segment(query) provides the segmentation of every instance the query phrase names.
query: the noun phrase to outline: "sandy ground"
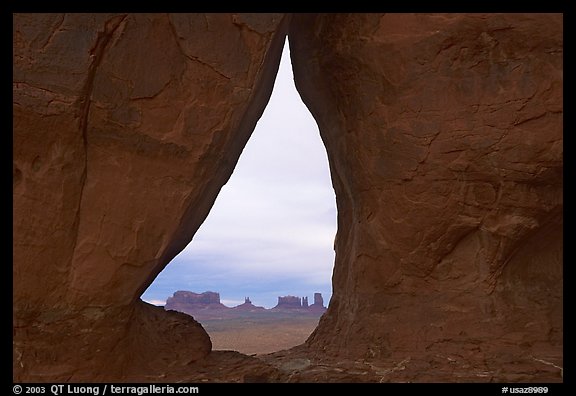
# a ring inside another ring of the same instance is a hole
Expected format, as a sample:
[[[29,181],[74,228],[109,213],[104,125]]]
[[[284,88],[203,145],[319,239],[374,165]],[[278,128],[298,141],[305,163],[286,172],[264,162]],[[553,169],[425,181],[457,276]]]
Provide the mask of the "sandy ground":
[[[212,339],[213,350],[234,350],[249,355],[270,353],[289,348],[303,343],[317,326],[319,317],[293,317],[276,319],[266,318],[241,318],[200,321]]]

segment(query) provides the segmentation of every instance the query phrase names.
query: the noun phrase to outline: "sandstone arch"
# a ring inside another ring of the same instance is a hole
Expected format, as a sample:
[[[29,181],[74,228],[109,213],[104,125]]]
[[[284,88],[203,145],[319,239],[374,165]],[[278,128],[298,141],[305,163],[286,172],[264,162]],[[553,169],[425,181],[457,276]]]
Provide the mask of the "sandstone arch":
[[[137,298],[160,270],[185,246],[208,212],[221,186],[225,183],[270,95],[285,35],[290,34],[296,85],[318,123],[328,152],[339,212],[332,304],[312,337],[292,353],[315,360],[333,356],[370,361],[379,380],[561,380],[562,352],[562,148],[562,16],[549,14],[421,15],[134,14],[23,14],[14,16],[13,248],[14,262],[14,381],[151,380],[199,377],[198,365],[211,365],[210,341],[201,327],[189,319],[147,306]],[[284,380],[280,371],[250,359],[252,375]],[[534,290],[544,291],[536,302],[526,296]],[[538,268],[552,268],[545,279]]]

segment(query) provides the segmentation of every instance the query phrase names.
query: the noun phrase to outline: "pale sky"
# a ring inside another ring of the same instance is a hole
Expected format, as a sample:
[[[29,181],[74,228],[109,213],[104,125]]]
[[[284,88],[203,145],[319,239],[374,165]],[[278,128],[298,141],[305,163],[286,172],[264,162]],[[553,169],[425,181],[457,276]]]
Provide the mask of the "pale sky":
[[[224,304],[233,306],[244,302],[244,297],[249,296],[254,304],[270,308],[277,304],[277,297],[285,295],[308,296],[311,303],[315,292],[322,292],[326,306],[331,294],[331,279],[334,260],[333,244],[336,231],[336,208],[325,149],[320,138],[317,125],[295,89],[287,42],[286,42],[272,96],[247,145],[229,181],[222,189],[210,213],[190,243],[163,271],[143,295],[143,300],[160,305],[177,290],[187,290],[195,292],[218,291]]]

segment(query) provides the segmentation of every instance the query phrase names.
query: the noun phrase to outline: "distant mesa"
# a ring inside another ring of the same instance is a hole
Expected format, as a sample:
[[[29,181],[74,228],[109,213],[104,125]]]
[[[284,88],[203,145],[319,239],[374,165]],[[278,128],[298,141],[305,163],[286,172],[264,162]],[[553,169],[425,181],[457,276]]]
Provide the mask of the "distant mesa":
[[[325,312],[326,307],[324,307],[323,298],[321,293],[314,293],[314,303],[310,305],[309,304],[307,296],[303,297],[290,296],[279,296],[277,305],[271,309],[276,310],[281,310],[288,309],[286,310],[297,309],[311,311]]]
[[[299,297],[289,295],[289,296],[278,297],[278,304],[272,309],[287,309],[302,308],[302,299]],[[307,302],[306,300],[306,304],[307,306]]]
[[[222,310],[231,309],[220,302],[220,294],[216,292],[208,291],[200,294],[188,291],[178,291],[173,294],[173,296],[167,299],[165,307],[166,310],[173,310],[188,313],[194,312],[200,310]]]
[[[171,298],[170,296],[167,300],[164,308],[189,314],[195,316],[213,317],[237,313],[239,314],[249,312],[291,312],[321,314],[326,311],[321,293],[314,293],[314,303],[309,306],[308,297],[286,296],[279,296],[277,305],[271,309],[267,309],[263,307],[254,305],[251,301],[249,297],[245,297],[244,303],[231,308],[221,303],[220,298],[220,294],[216,292],[208,291],[201,293],[196,293],[189,291],[176,291]]]

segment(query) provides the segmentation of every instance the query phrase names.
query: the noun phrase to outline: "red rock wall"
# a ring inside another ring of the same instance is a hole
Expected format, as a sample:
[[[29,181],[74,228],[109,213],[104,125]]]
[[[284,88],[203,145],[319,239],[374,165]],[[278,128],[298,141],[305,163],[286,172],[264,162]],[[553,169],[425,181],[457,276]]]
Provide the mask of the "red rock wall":
[[[415,380],[438,379],[441,371],[454,381],[463,371],[480,381],[504,372],[509,380],[559,379],[562,362],[562,144],[563,140],[562,69],[562,15],[530,14],[471,15],[331,14],[295,16],[289,33],[296,85],[317,121],[329,155],[338,208],[338,227],[332,297],[328,311],[308,343],[311,350],[330,354],[408,362],[421,375]]]
[[[140,295],[167,263],[189,242],[227,180],[268,99],[289,22],[296,84],[318,123],[327,148],[338,207],[338,227],[332,301],[319,326],[306,345],[306,358],[339,357],[341,361],[374,361],[394,372],[394,380],[558,380],[562,359],[562,55],[562,17],[558,15],[464,15],[340,14],[283,16],[264,14],[128,14],[23,14],[14,16],[13,246],[14,264],[14,381],[165,380],[167,373],[194,373],[192,362],[211,361],[219,370],[225,367],[214,360],[208,336],[195,320],[139,302]]]
[[[69,380],[122,378],[129,371],[146,373],[171,352],[170,364],[183,364],[206,356],[212,346],[203,328],[181,315],[168,313],[139,302],[139,296],[172,258],[184,248],[206,216],[222,185],[228,180],[240,154],[268,100],[278,66],[288,21],[280,14],[20,14],[14,16],[14,160],[13,164],[14,224],[14,380]],[[134,336],[127,335],[138,323]]]

